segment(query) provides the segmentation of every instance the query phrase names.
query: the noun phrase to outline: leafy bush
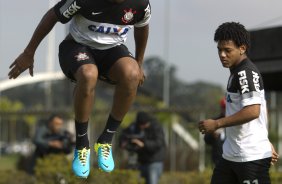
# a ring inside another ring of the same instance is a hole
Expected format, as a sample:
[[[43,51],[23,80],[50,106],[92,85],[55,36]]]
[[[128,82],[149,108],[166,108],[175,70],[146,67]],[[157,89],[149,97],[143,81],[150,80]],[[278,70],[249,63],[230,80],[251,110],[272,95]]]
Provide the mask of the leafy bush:
[[[36,163],[35,171],[36,181],[37,179],[37,184],[54,184],[61,183],[58,181],[62,180],[66,180],[66,183],[70,184],[75,183],[77,182],[76,178],[73,175],[71,169],[71,161],[64,155],[55,155],[51,154],[42,159],[38,159]]]
[[[282,173],[280,172],[276,172],[272,171],[271,173],[270,171],[270,175],[272,184],[281,184],[282,182]]]
[[[71,170],[71,159],[69,159],[64,155],[51,155],[43,159],[39,160],[35,169],[37,181],[36,184],[57,184],[61,179],[65,179],[65,183],[70,184],[81,183],[81,179],[76,178],[73,174]],[[140,184],[144,183],[144,179],[140,179],[138,171],[128,170],[120,170],[116,169],[110,173],[106,173],[99,170],[91,168],[92,169],[90,175],[86,181],[89,184]],[[209,184],[211,179],[212,171],[211,169],[207,169],[207,170],[201,173],[197,172],[164,172],[161,178],[160,184]],[[270,173],[272,184],[278,184],[282,183],[282,172],[275,172],[274,170],[270,170]]]
[[[144,180],[140,178],[139,177],[139,172],[131,170],[114,170],[114,171],[110,173],[106,173],[99,170],[95,169],[95,171],[91,173],[89,179],[91,184],[144,184]]]
[[[76,178],[71,170],[71,160],[64,155],[48,155],[50,156],[38,160],[35,169],[37,184],[56,184],[61,183],[74,184],[81,183],[82,179]],[[139,172],[130,170],[120,170],[116,169],[110,173],[106,173],[99,170],[91,168],[90,176],[86,180],[85,178],[85,183],[92,184],[126,184],[124,183],[133,184],[140,184],[144,183],[143,180],[139,179]]]
[[[37,164],[35,168],[35,176],[31,176],[21,171],[15,170],[0,171],[0,184],[75,184],[79,183],[96,184],[144,184],[144,180],[139,177],[139,172],[134,170],[122,170],[116,169],[110,173],[106,173],[92,167],[90,176],[86,179],[79,179],[74,176],[71,170],[71,160],[64,155],[50,155],[43,159],[38,160]],[[209,184],[212,173],[212,169],[208,169],[202,173],[196,172],[164,172],[159,183],[160,184]],[[282,173],[271,170],[270,173],[272,184],[282,184]]]
[[[0,184],[35,184],[34,178],[26,174],[25,172],[13,170],[7,170],[5,171],[1,171],[0,174]]]
[[[163,174],[161,178],[160,184],[208,184],[210,183],[211,171],[206,171],[202,173],[196,172],[168,172]]]

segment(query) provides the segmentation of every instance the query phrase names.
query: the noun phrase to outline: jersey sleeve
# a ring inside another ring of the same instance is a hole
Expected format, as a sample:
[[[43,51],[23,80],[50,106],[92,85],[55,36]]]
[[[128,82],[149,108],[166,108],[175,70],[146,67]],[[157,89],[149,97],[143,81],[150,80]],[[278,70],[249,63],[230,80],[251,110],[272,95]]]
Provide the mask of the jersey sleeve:
[[[135,24],[133,25],[136,27],[143,27],[149,24],[149,22],[151,18],[151,7],[149,2],[147,6],[144,10],[144,14],[143,19]]]
[[[250,69],[244,69],[246,70],[242,70],[237,73],[238,75],[237,77],[239,85],[239,89],[241,96],[242,100],[241,102],[242,106],[254,105],[255,104],[260,104],[262,103],[261,96],[261,91],[262,89],[260,85],[261,80],[262,80],[258,72],[254,70]]]
[[[54,9],[59,21],[64,24],[70,21],[74,15],[78,13],[82,8],[82,5],[80,1],[78,0],[61,0],[61,1],[57,3],[54,7]]]

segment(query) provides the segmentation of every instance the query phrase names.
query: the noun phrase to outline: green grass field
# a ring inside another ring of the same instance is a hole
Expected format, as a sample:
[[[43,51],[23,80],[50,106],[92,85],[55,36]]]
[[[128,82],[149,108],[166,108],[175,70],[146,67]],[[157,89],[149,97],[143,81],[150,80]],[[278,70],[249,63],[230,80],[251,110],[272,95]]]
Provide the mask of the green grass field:
[[[16,169],[16,165],[19,157],[20,156],[16,155],[12,154],[14,155],[1,155],[0,158],[0,170],[7,170]]]

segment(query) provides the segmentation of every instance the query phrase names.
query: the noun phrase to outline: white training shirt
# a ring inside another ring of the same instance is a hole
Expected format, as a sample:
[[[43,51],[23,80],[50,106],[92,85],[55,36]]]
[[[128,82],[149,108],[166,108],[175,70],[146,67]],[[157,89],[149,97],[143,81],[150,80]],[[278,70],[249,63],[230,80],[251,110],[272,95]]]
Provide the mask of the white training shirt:
[[[127,0],[121,3],[114,3],[107,0],[61,0],[54,8],[56,14],[60,22],[65,23],[71,20],[70,27],[70,33],[76,42],[89,46],[93,48],[102,50],[111,48],[123,44],[126,40],[128,31],[134,27],[142,27],[148,25],[151,17],[151,10],[149,0]]]
[[[268,138],[268,128],[267,111],[264,88],[262,78],[259,71],[252,62],[248,59],[244,60],[237,66],[231,70],[231,74],[228,83],[226,97],[226,116],[232,115],[241,110],[243,107],[256,104],[260,104],[260,114],[258,118],[244,124],[225,128],[226,130],[226,137],[225,141],[223,145],[223,158],[230,161],[239,162],[244,162],[262,159],[267,158],[272,156],[271,145]]]

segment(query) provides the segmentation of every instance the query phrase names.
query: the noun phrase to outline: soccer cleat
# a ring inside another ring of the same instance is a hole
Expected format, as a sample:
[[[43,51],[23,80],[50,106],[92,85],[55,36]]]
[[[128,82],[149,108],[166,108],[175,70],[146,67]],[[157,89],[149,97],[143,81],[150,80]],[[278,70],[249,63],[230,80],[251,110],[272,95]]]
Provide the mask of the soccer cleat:
[[[87,178],[90,172],[90,149],[84,148],[80,150],[76,149],[75,148],[74,154],[74,158],[72,164],[72,169],[75,175],[81,178]]]
[[[107,144],[95,143],[94,149],[98,156],[98,166],[101,170],[105,172],[109,172],[113,171],[114,167],[114,161],[112,155],[112,146],[111,144]]]

